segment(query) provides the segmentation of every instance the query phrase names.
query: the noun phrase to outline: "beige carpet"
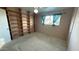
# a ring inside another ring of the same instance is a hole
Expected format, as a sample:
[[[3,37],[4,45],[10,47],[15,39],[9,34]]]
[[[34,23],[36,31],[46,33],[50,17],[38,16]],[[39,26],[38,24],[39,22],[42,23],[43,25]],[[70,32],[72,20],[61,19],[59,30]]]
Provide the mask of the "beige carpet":
[[[49,36],[45,34],[39,33],[31,33],[33,34],[26,35],[17,39],[16,39],[4,46],[1,50],[6,51],[65,51],[66,49],[66,41],[62,39],[57,38]]]

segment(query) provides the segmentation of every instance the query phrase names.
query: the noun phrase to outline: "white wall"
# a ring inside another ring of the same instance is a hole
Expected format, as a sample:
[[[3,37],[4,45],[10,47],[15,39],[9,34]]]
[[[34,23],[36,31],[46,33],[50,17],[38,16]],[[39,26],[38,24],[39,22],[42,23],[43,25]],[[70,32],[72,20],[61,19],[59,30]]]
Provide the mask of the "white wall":
[[[75,50],[79,50],[79,8],[75,8],[74,13],[72,20],[71,26],[70,29],[70,33],[69,37],[70,35],[69,42],[68,50],[73,50],[71,51]]]
[[[7,19],[5,10],[4,9],[0,9],[0,46],[2,42],[3,44],[5,42],[6,43],[10,41],[11,41],[9,30]]]

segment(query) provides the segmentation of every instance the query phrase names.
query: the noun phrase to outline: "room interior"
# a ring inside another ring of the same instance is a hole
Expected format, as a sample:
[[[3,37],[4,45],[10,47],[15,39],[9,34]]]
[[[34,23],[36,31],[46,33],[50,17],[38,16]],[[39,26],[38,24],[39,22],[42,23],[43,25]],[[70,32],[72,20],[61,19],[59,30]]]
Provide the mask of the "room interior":
[[[0,50],[3,51],[64,51],[75,50],[79,50],[77,45],[75,45],[79,43],[75,41],[78,41],[78,35],[76,35],[76,34],[78,30],[78,24],[77,26],[78,21],[79,20],[75,21],[77,18],[78,20],[78,15],[79,11],[78,11],[79,9],[78,8],[70,7],[4,7],[2,8],[1,6],[0,11],[0,20],[1,18],[0,23],[0,48],[1,46]],[[53,20],[57,18],[59,20]],[[49,20],[47,19],[53,19],[51,20],[47,21]],[[75,23],[76,21],[77,23]],[[73,44],[74,42],[74,46]]]

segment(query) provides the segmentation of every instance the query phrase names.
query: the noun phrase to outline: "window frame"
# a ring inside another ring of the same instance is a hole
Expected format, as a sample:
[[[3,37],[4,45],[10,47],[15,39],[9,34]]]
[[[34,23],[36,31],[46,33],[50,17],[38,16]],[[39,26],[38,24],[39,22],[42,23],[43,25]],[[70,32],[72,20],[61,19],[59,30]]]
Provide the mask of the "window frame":
[[[60,13],[58,14],[47,15],[43,15],[42,18],[42,24],[45,25],[50,25],[55,26],[59,26],[61,22],[62,13]],[[53,23],[51,24],[45,24],[45,17],[48,16],[52,16],[53,20],[53,21],[51,20]],[[54,19],[53,15],[59,15],[60,17],[59,22],[60,23],[56,25],[54,22]]]

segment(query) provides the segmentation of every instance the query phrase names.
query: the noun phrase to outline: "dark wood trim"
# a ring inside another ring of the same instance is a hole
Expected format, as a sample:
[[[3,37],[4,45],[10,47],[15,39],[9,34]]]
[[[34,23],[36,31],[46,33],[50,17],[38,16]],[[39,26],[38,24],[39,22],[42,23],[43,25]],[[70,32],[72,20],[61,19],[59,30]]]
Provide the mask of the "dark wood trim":
[[[22,12],[20,8],[19,7],[20,17],[19,15],[20,19],[21,27],[22,37],[24,34],[23,33],[23,29],[22,18]]]
[[[30,33],[30,11],[27,11],[27,23],[28,33]]]
[[[8,13],[7,8],[5,8],[6,12],[7,19],[9,28],[11,40],[13,40],[12,33],[11,34],[11,29],[9,20],[9,16],[7,15]]]
[[[19,10],[19,17],[20,21],[19,19],[20,25],[19,23],[20,27],[19,25],[20,28],[21,36],[23,36],[23,31],[22,20],[22,15],[20,7]]]
[[[36,15],[34,12],[33,16],[33,20],[34,32],[36,31],[35,28],[35,23],[36,17],[35,19]]]
[[[6,10],[6,7],[0,7],[2,9]]]

